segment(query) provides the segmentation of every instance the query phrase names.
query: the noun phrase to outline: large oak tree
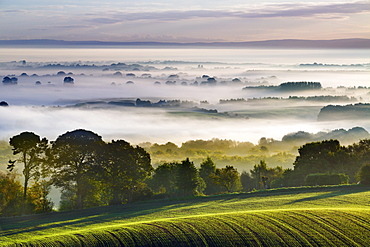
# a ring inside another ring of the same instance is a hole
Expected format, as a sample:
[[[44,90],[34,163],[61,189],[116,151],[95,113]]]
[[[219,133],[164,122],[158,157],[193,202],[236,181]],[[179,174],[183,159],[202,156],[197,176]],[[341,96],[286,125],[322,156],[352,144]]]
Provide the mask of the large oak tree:
[[[52,147],[48,153],[49,163],[53,170],[52,175],[52,179],[55,185],[66,190],[76,190],[76,204],[77,208],[84,208],[84,198],[89,188],[89,179],[94,177],[93,173],[94,169],[97,164],[97,155],[99,150],[103,147],[104,143],[101,136],[88,130],[78,129],[61,135],[52,143]]]

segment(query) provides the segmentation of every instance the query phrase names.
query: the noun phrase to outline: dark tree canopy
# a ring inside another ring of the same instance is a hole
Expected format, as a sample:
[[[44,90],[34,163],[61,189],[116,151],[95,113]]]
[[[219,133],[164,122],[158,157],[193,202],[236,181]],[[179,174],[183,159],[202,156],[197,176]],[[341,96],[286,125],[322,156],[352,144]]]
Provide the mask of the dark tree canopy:
[[[63,76],[67,74],[63,71],[59,71],[58,73],[57,71],[57,76]]]
[[[52,144],[49,154],[49,161],[54,170],[52,178],[56,186],[66,189],[70,189],[72,187],[76,187],[77,201],[77,208],[83,208],[84,190],[87,186],[91,171],[96,164],[98,151],[103,145],[104,143],[100,135],[87,130],[79,129],[64,134],[58,137]]]
[[[21,134],[14,136],[10,139],[9,143],[13,148],[13,154],[18,155],[18,159],[14,161],[9,161],[9,164],[7,168],[11,171],[13,170],[17,162],[22,163],[24,167],[22,172],[24,176],[24,186],[23,197],[24,203],[27,198],[27,194],[28,184],[31,179],[37,180],[41,174],[42,156],[46,150],[48,142],[46,138],[40,139],[40,137],[32,132],[22,132]]]
[[[5,107],[10,105],[5,101],[1,101],[0,104],[0,106],[5,106]]]
[[[68,76],[64,78],[63,82],[67,84],[73,84],[74,83],[74,79],[72,77]]]
[[[171,195],[176,193],[176,169],[177,163],[163,163],[158,166],[154,171],[153,178],[152,176],[151,182],[151,186],[156,190],[160,192],[164,193],[168,195]]]
[[[279,87],[282,90],[306,90],[317,89],[321,89],[322,87],[321,83],[319,82],[287,82],[280,84]]]
[[[265,189],[289,186],[339,184],[359,181],[354,179],[356,173],[361,184],[370,184],[370,140],[366,139],[347,147],[341,146],[338,140],[330,140],[308,143],[299,148],[299,154],[296,158],[293,169],[284,169],[279,166],[273,168],[267,166],[266,162],[262,160],[251,169],[249,173],[243,172],[241,176],[235,167],[229,166],[218,169],[212,159],[208,157],[200,165],[199,171],[188,158],[179,162],[163,163],[153,170],[149,153],[139,146],[134,146],[123,140],[114,140],[109,143],[104,142],[101,136],[91,131],[80,129],[63,133],[48,146],[48,141],[31,132],[24,132],[11,138],[9,142],[16,157],[15,161],[9,161],[8,169],[12,171],[19,163],[23,166],[24,186],[16,182],[12,174],[5,176],[0,173],[0,215],[15,215],[23,213],[38,213],[52,211],[52,202],[47,198],[52,184],[62,189],[61,210],[120,204],[150,198],[153,194],[151,188],[156,191],[158,197],[185,197],[201,194],[206,187],[205,194],[240,191],[243,185],[244,190]],[[229,150],[237,144],[240,149],[251,146],[247,143],[241,145],[229,140],[215,140],[209,141],[190,141],[183,144],[181,148],[174,144],[169,142],[163,145],[144,143],[145,147],[150,148],[150,152],[179,155],[185,146],[189,152],[202,148],[204,150],[217,150],[222,149]],[[261,137],[260,144],[269,145],[272,141]],[[41,180],[49,177],[51,181]]]
[[[203,180],[199,176],[198,171],[192,162],[187,158],[180,163],[176,162],[172,163],[165,163],[161,165],[156,168],[151,181],[153,188],[157,190],[161,190],[168,195],[185,196],[195,195],[202,192],[204,188],[204,184]]]
[[[243,188],[243,190],[247,191],[251,191],[254,187],[255,189],[255,183],[253,179],[250,174],[251,173],[249,173],[245,171],[243,171],[240,176],[241,183]]]
[[[363,165],[360,170],[358,176],[361,184],[368,185],[370,185],[370,164],[365,164],[367,165]]]
[[[197,188],[200,182],[198,172],[196,168],[193,163],[187,158],[177,165],[177,180],[176,182],[179,194],[179,195],[184,196],[193,195],[197,193]]]
[[[110,204],[118,204],[132,200],[132,194],[137,187],[142,183],[144,179],[148,177],[153,169],[151,163],[150,155],[141,147],[134,147],[124,140],[117,140],[107,144],[100,150],[104,152],[100,155],[102,172],[101,174],[102,178],[111,189],[112,197]]]
[[[348,175],[342,173],[338,174],[334,173],[327,174],[323,173],[316,173],[314,174],[309,174],[305,179],[306,186],[307,185],[311,186],[324,185],[331,185],[348,184],[349,180],[349,179]]]
[[[335,169],[337,161],[335,155],[342,149],[338,140],[328,140],[320,142],[314,142],[306,144],[299,149],[299,156],[297,156],[293,166],[295,170],[307,171],[308,173],[329,172]]]
[[[231,166],[226,166],[225,168],[217,169],[216,170],[215,175],[214,173],[213,178],[216,184],[218,184],[224,188],[227,192],[230,192],[238,190],[240,185],[240,178],[239,173],[235,167]]]
[[[267,165],[265,161],[261,160],[258,164],[254,165],[253,169],[249,172],[251,172],[251,176],[253,179],[255,186],[254,188],[259,189],[269,189],[271,186],[272,181],[282,176],[284,171],[283,171],[282,167],[278,166],[273,168],[269,167],[267,167]]]
[[[370,139],[363,139],[365,140],[360,140],[359,142],[349,146],[347,149],[347,152],[351,155],[351,159],[355,161],[358,166],[359,169],[362,165],[368,164],[370,160]]]
[[[7,76],[5,77],[4,77],[2,81],[4,85],[14,85],[18,83],[18,78],[14,77],[11,77]]]
[[[216,166],[210,157],[207,157],[200,165],[199,174],[200,176],[203,180],[206,186],[204,192],[206,194],[211,194],[218,193],[220,190],[219,185],[215,183],[212,177],[215,174],[216,170]]]

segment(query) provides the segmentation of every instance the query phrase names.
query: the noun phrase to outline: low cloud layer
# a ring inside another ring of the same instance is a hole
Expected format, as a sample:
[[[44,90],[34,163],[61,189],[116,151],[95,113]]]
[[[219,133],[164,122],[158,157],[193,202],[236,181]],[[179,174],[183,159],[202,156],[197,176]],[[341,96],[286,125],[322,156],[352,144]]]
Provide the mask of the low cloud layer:
[[[370,129],[370,123],[366,121],[343,121],[317,122],[317,116],[321,108],[328,102],[307,102],[289,103],[285,100],[243,102],[238,104],[219,104],[220,99],[246,99],[264,97],[277,97],[325,95],[329,94],[355,96],[366,102],[369,97],[367,90],[328,89],[328,91],[286,92],[271,90],[242,90],[244,86],[275,85],[289,81],[320,81],[324,87],[351,86],[370,86],[368,76],[369,66],[367,62],[369,55],[361,51],[351,51],[347,53],[335,51],[289,51],[221,49],[94,49],[29,49],[19,50],[5,49],[5,57],[18,62],[0,62],[0,77],[8,75],[18,77],[18,85],[0,85],[0,101],[7,101],[10,107],[0,107],[0,139],[6,139],[23,131],[33,131],[52,140],[67,131],[80,128],[92,130],[109,140],[120,138],[136,143],[147,141],[163,143],[169,141],[179,143],[192,139],[206,139],[217,138],[256,142],[262,137],[279,139],[285,134],[301,130],[315,133],[319,131],[360,126]],[[189,105],[175,106],[129,107],[117,106],[109,101],[119,102],[129,99],[135,102],[137,98],[155,103],[161,99],[191,101]],[[201,75],[208,75],[216,78],[217,84],[213,86],[205,85],[192,85],[196,79],[200,83],[207,79]],[[75,80],[74,85],[63,85],[63,78],[70,73]],[[93,102],[80,108],[71,105],[85,101]],[[214,109],[218,109],[218,114],[207,114]],[[125,62],[125,65],[117,68],[117,62]],[[172,80],[176,81],[176,85],[170,85],[166,82]],[[79,59],[91,61],[76,64]],[[298,66],[311,60],[311,65]],[[136,63],[134,59],[138,59],[140,63],[134,66],[130,63]],[[50,63],[50,53],[56,62]],[[198,112],[193,106],[205,109]],[[19,62],[25,56],[28,62]],[[362,63],[357,66],[351,66],[352,63]],[[240,82],[235,83],[234,78],[239,78]],[[66,73],[57,75],[62,69]],[[206,100],[211,104],[199,103]],[[321,64],[313,65],[314,60]]]
[[[210,139],[214,138],[229,139],[240,141],[251,141],[255,143],[262,137],[266,137],[280,139],[286,134],[302,130],[315,133],[324,130],[340,128],[344,128],[348,129],[353,127],[353,122],[332,122],[324,123],[320,122],[298,121],[293,119],[275,120],[260,120],[232,119],[228,120],[198,119],[183,117],[176,117],[166,114],[163,110],[149,111],[141,109],[99,110],[56,108],[24,107],[11,107],[7,108],[0,108],[0,119],[2,119],[2,123],[0,127],[0,139],[7,140],[12,136],[24,131],[32,131],[51,140],[55,140],[57,136],[69,131],[81,128],[91,130],[104,137],[107,142],[113,139],[123,139],[136,144],[147,141],[151,142],[164,143],[171,141],[179,144],[188,140],[195,139]],[[369,122],[364,128],[370,129]]]

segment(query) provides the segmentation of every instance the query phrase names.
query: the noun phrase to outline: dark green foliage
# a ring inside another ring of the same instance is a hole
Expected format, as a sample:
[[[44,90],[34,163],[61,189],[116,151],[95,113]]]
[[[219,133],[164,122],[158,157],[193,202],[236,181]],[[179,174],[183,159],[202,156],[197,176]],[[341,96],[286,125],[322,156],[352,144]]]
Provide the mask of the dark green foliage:
[[[367,164],[370,160],[370,139],[363,139],[365,140],[361,140],[357,143],[353,143],[355,144],[348,146],[347,150],[346,150],[350,157],[353,162],[352,163],[356,168],[357,170],[363,165]]]
[[[315,173],[329,173],[333,172],[336,173],[340,172],[344,172],[344,166],[347,159],[347,156],[343,147],[341,147],[339,141],[335,140],[327,140],[329,141],[315,142],[309,143],[302,146],[299,150],[299,156],[296,157],[294,164],[294,171],[297,176],[301,176],[301,182],[299,185],[304,185],[304,179],[308,174]]]
[[[97,179],[90,179],[85,176],[82,181],[80,190],[83,195],[83,208],[86,208],[102,206],[107,206],[111,199],[111,194],[109,188],[106,184],[101,181]],[[61,211],[78,209],[77,187],[76,184],[72,184],[71,186],[62,188],[62,192],[61,197],[59,209]]]
[[[366,139],[347,147],[342,147],[337,140],[332,140],[319,142],[309,143],[299,149],[299,153],[294,164],[294,172],[297,177],[301,177],[303,182],[304,177],[312,173],[344,173],[348,175],[351,182],[356,182],[356,174],[362,165],[370,160],[370,140]],[[296,185],[303,185],[300,183]]]
[[[167,194],[172,195],[170,194],[175,194],[176,190],[176,163],[165,163],[160,165],[154,170],[154,173],[149,183],[154,190],[158,192]]]
[[[334,174],[316,173],[314,174],[309,174],[305,179],[306,186],[307,185],[311,186],[322,185],[333,185],[348,184],[349,180],[349,179],[348,175],[340,173],[341,174]]]
[[[76,130],[67,133],[59,137],[53,144],[49,153],[49,157],[50,161],[53,165],[53,178],[54,184],[64,189],[64,196],[61,205],[62,209],[80,208],[105,205],[110,204],[120,204],[150,196],[152,192],[142,183],[150,174],[152,170],[150,156],[145,150],[140,147],[134,147],[124,140],[113,141],[107,144],[102,141],[101,137],[91,131],[81,130]]]
[[[48,141],[46,138],[40,139],[40,137],[32,132],[22,132],[21,134],[11,137],[9,143],[13,149],[13,155],[18,156],[16,160],[12,161],[10,160],[7,168],[11,171],[14,169],[16,163],[18,162],[23,164],[23,171],[22,171],[24,178],[23,195],[24,207],[26,207],[28,185],[31,180],[37,181],[41,175],[42,164],[43,160],[42,159],[45,152],[47,148]],[[26,208],[23,209],[26,210]]]
[[[272,186],[273,188],[284,187],[294,187],[299,185],[302,184],[302,179],[300,175],[299,174],[297,175],[293,169],[285,169],[283,172],[281,177],[273,181],[272,182]]]
[[[90,181],[94,176],[94,166],[96,166],[98,149],[102,147],[104,143],[101,137],[90,131],[78,129],[74,131],[68,132],[58,137],[55,142],[52,143],[52,146],[48,153],[49,163],[53,170],[52,176],[53,182],[55,185],[64,189],[76,189],[77,202],[76,204],[77,208],[84,208],[84,200],[89,190],[92,189]]]
[[[131,190],[129,195],[130,195],[131,200],[130,202],[142,201],[151,199],[152,198],[154,194],[152,190],[148,185],[145,180],[145,182],[139,183]]]
[[[359,179],[361,184],[368,185],[370,185],[370,164],[365,164],[367,165],[362,166],[358,174]]]
[[[262,160],[254,166],[250,173],[244,172],[240,175],[235,167],[228,165],[223,168],[216,168],[213,158],[209,157],[201,163],[199,172],[189,158],[181,161],[161,164],[153,172],[150,155],[143,148],[131,146],[128,142],[121,140],[105,143],[99,135],[87,130],[76,130],[60,135],[49,147],[47,139],[43,139],[31,132],[24,132],[10,139],[10,144],[13,148],[13,153],[19,159],[10,162],[8,169],[13,170],[17,161],[24,164],[25,186],[18,186],[15,180],[3,176],[1,183],[3,187],[0,191],[0,212],[4,215],[14,215],[22,213],[37,213],[48,212],[52,210],[52,205],[47,196],[50,189],[50,182],[38,180],[42,177],[51,176],[53,184],[63,189],[61,210],[79,209],[88,207],[103,206],[110,204],[121,204],[151,198],[154,189],[159,199],[168,196],[185,197],[201,194],[204,190],[207,194],[213,194],[238,191],[242,188],[247,191],[288,186],[313,185],[330,185],[348,183],[348,176],[352,183],[361,165],[367,164],[370,159],[370,140],[364,140],[347,147],[340,146],[339,141],[335,140],[307,143],[300,148],[293,169],[284,169],[280,167],[271,168]],[[209,141],[196,140],[184,143],[181,147],[169,142],[164,145],[160,145],[147,143],[145,147],[157,152],[166,153],[172,156],[183,157],[183,152],[195,153],[200,157],[210,152],[216,153],[223,149],[230,153],[246,150],[262,153],[261,149],[265,148],[265,153],[271,152],[277,141],[267,138],[261,138],[258,147],[251,144],[216,139]],[[362,183],[368,183],[366,167],[359,177]],[[23,190],[23,202],[17,191],[17,190]],[[292,135],[293,139],[305,139],[299,135]],[[29,181],[33,182],[28,195],[27,190]]]
[[[154,172],[153,176],[150,182],[151,187],[158,192],[166,194],[170,196],[185,196],[194,195],[203,192],[205,185],[203,180],[199,176],[198,172],[193,163],[188,158],[180,163],[175,162],[171,163],[165,163],[157,167]]]
[[[308,143],[299,148],[299,155],[294,163],[294,170],[291,170],[284,172],[283,177],[279,182],[283,186],[298,186],[305,185],[305,179],[309,174],[318,173],[330,173],[335,174],[342,173],[348,175],[350,183],[358,181],[356,175],[362,165],[366,164],[370,159],[370,139],[366,139],[347,147],[341,146],[338,140],[329,140],[325,141]]]
[[[101,149],[101,154],[99,151],[99,166],[97,170],[101,169],[98,175],[108,187],[112,196],[110,204],[119,204],[132,201],[134,192],[141,186],[142,188],[142,182],[149,176],[153,169],[151,165],[150,155],[142,148],[138,146],[134,147],[124,140],[119,140],[117,141],[113,141],[105,145]]]
[[[215,183],[213,178],[211,177],[215,175],[216,171],[216,166],[210,157],[208,157],[200,164],[199,175],[203,180],[205,184],[205,188],[204,193],[208,195],[218,193],[222,190],[219,189],[221,189],[219,185]]]
[[[243,171],[240,176],[240,180],[244,191],[250,191],[254,189],[255,187],[255,183],[249,172]]]
[[[77,208],[76,202],[77,202],[76,192],[74,188],[67,188],[62,191],[60,200],[59,211],[66,211],[73,210]]]
[[[299,156],[297,156],[294,166],[295,170],[305,171],[309,171],[312,173],[318,171],[323,171],[323,170],[328,172],[333,170],[337,161],[335,156],[341,148],[339,141],[335,140],[328,140],[330,141],[314,142],[306,144],[299,149]]]
[[[271,186],[272,182],[282,177],[284,171],[283,171],[282,167],[277,167],[273,168],[267,167],[267,165],[265,161],[261,160],[259,164],[256,164],[252,170],[250,172],[254,183],[253,188],[258,189],[267,189],[271,188]]]
[[[177,173],[176,184],[178,191],[179,195],[184,196],[193,195],[203,191],[198,191],[198,185],[200,185],[199,176],[198,172],[196,168],[193,163],[188,158],[177,164]]]
[[[231,166],[226,166],[225,168],[217,169],[214,175],[212,175],[212,178],[214,182],[222,187],[224,191],[228,192],[232,192],[240,190],[241,186],[240,181],[240,177],[239,173],[235,167]]]

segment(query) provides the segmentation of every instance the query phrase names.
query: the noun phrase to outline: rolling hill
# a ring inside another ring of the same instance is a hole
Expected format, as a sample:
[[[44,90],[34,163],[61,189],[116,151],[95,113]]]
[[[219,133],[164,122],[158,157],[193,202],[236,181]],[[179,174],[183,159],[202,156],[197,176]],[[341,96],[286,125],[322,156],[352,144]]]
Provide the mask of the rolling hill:
[[[0,246],[370,246],[370,188],[357,185],[345,186],[313,187],[279,189],[273,190],[172,200],[168,199],[142,202],[118,206],[102,207],[76,211],[7,218],[0,218]]]

